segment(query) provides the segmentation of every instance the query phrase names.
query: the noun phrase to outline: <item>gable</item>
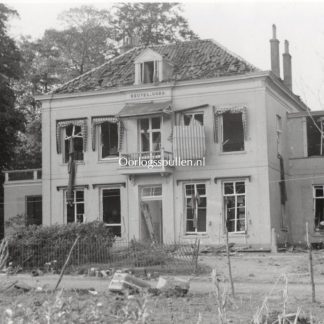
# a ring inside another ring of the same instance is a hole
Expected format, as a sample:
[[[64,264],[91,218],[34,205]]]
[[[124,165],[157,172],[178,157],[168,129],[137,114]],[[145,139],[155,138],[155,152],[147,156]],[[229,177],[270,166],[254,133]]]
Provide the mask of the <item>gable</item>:
[[[136,59],[135,57],[134,63],[140,63],[148,61],[160,61],[162,60],[162,56],[158,53],[154,51],[149,48],[146,48]]]

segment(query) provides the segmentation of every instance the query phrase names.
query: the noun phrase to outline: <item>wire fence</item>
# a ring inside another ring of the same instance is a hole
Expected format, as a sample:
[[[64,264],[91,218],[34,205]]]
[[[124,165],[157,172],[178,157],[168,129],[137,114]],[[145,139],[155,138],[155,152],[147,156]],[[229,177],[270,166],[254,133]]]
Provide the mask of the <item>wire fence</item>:
[[[170,271],[179,269],[193,272],[197,271],[198,264],[199,240],[192,244],[182,244],[178,243],[160,244],[145,243],[133,240],[129,242],[121,241],[112,242],[111,240],[98,240],[80,239],[73,250],[71,256],[69,263],[69,267],[79,267],[84,266],[99,265],[111,268],[138,267],[153,268],[163,268]],[[13,266],[24,270],[41,269],[47,270],[51,269],[60,270],[65,262],[71,248],[73,242],[64,240],[61,240],[54,243],[48,243],[29,245],[9,244],[8,248],[9,256],[8,261]]]

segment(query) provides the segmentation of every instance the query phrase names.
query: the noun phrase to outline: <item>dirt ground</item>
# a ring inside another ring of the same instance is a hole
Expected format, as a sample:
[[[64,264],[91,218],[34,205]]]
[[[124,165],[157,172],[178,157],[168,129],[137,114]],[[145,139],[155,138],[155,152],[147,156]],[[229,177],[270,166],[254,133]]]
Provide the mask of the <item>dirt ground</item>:
[[[296,313],[297,309],[301,307],[301,313],[308,318],[312,317],[315,323],[324,323],[324,251],[314,251],[314,269],[316,288],[316,303],[311,303],[311,290],[308,269],[308,254],[303,252],[295,253],[280,253],[276,254],[264,253],[237,253],[231,257],[232,268],[236,295],[235,299],[229,298],[226,308],[226,312],[229,323],[250,323],[253,316],[262,305],[266,297],[267,314],[282,312],[285,306],[287,312]],[[148,323],[218,323],[217,304],[214,287],[208,274],[191,276],[190,289],[188,295],[183,297],[150,296],[147,301],[148,317]],[[64,277],[60,285],[67,297],[71,296],[78,301],[86,300],[112,306],[103,308],[107,314],[107,323],[120,323],[117,319],[111,316],[113,312],[111,308],[116,302],[119,297],[107,291],[110,279],[68,275]],[[2,284],[9,281],[17,280],[36,288],[40,286],[44,289],[40,292],[31,291],[23,294],[15,289],[0,293],[0,313],[12,305],[32,303],[33,307],[39,307],[44,300],[51,298],[49,292],[55,285],[58,279],[58,275],[46,275],[32,278],[29,274],[21,274],[13,276],[3,275],[0,279]],[[225,255],[205,255],[199,257],[199,263],[216,269],[217,275],[222,291],[228,289],[228,273]],[[98,291],[97,296],[88,292],[89,288]],[[150,281],[153,288],[156,283],[156,279]],[[306,321],[302,323],[312,323]]]

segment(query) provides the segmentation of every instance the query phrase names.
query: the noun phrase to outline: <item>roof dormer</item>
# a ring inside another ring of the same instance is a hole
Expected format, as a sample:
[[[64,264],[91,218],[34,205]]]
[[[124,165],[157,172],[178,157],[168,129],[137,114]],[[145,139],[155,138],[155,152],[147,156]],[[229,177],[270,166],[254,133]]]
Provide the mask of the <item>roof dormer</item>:
[[[146,49],[134,60],[135,66],[135,85],[142,84],[147,84],[165,81],[170,77],[170,73],[172,69],[172,65],[168,62],[158,53],[150,49]]]

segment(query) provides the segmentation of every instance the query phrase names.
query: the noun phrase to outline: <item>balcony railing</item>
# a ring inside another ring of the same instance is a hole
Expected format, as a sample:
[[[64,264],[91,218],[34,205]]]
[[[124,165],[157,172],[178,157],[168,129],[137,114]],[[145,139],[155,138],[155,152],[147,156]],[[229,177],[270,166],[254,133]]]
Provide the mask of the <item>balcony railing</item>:
[[[24,170],[15,170],[5,171],[3,172],[5,176],[5,183],[20,181],[20,182],[25,181],[40,181],[42,178],[42,170],[40,169],[26,169]]]
[[[129,153],[121,153],[119,157],[119,165],[121,173],[126,174],[144,173],[151,172],[170,173],[172,168],[168,165],[168,161],[171,161],[173,158],[173,154],[162,149],[158,151],[152,151]]]

